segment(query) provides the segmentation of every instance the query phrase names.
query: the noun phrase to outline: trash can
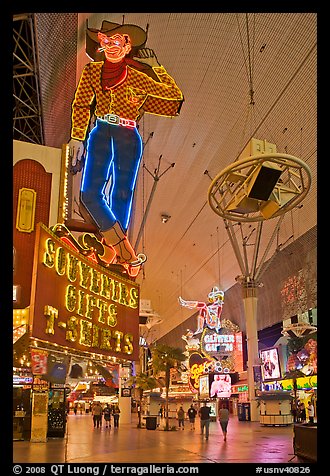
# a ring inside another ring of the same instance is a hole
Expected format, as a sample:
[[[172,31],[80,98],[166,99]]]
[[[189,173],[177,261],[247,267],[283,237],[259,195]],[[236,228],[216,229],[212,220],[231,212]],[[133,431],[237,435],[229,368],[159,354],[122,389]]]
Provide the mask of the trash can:
[[[250,413],[250,403],[248,402],[244,402],[242,403],[238,403],[237,407],[238,409],[238,420],[241,421],[249,421],[251,420]]]
[[[245,421],[249,421],[251,420],[250,411],[250,403],[243,403],[243,411],[245,415],[244,421],[245,419]]]
[[[156,430],[157,424],[157,416],[147,416],[146,419],[146,429],[152,430]]]

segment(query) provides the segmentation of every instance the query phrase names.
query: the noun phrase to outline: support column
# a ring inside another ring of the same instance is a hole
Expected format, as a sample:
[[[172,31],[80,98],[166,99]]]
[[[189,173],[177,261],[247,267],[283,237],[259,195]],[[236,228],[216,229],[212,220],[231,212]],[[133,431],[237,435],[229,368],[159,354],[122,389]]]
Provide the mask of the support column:
[[[120,416],[119,424],[131,423],[131,396],[125,396],[125,392],[121,391],[126,388],[124,385],[127,380],[129,375],[128,373],[128,369],[124,367],[120,366],[119,377],[119,395],[118,399],[119,403],[119,407],[121,411]]]
[[[31,436],[30,441],[38,443],[43,442],[47,442],[48,415],[48,392],[32,392],[32,400],[31,423]]]
[[[245,313],[247,341],[248,361],[247,363],[248,367],[247,371],[248,379],[248,390],[250,405],[250,411],[251,421],[259,421],[260,417],[260,413],[255,396],[255,384],[254,379],[253,366],[258,364],[259,360],[258,349],[257,320],[257,288],[255,284],[250,282],[246,282],[242,284],[243,288],[243,300]]]

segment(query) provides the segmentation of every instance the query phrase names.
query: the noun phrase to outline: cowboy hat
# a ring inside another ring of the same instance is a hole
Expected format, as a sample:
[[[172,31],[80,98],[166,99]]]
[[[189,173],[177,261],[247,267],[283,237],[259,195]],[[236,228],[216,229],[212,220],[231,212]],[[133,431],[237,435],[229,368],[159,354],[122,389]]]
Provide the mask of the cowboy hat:
[[[129,35],[132,47],[133,48],[142,48],[146,42],[147,38],[147,32],[140,27],[136,25],[130,24],[122,24],[114,23],[103,19],[101,29],[90,28],[87,26],[86,34],[89,39],[99,44],[98,33],[100,32],[108,36],[111,36],[115,34],[125,34]]]
[[[209,298],[222,298],[220,299],[224,300],[224,292],[220,290],[217,286],[213,286],[211,291],[208,295]]]
[[[122,24],[114,23],[103,19],[101,29],[89,28],[88,26],[88,22],[86,22],[86,54],[94,61],[104,61],[104,52],[98,52],[99,46],[98,32],[111,36],[117,33],[122,34],[128,34],[131,42],[131,50],[127,57],[131,59],[138,55],[139,50],[144,47],[147,40],[148,24],[145,31],[137,25],[129,24]],[[137,69],[141,70],[141,66],[145,74],[152,77],[155,81],[159,81],[159,79],[150,66],[148,65],[140,63]],[[130,65],[134,68],[134,63]]]

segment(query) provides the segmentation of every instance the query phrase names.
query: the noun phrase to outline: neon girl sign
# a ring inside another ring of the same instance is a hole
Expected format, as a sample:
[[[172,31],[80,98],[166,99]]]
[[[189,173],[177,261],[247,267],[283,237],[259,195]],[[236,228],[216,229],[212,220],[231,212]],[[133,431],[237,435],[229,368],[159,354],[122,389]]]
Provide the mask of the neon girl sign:
[[[221,315],[224,302],[224,292],[217,287],[213,287],[211,291],[208,295],[208,303],[196,301],[188,301],[183,299],[179,296],[179,302],[181,306],[186,307],[190,309],[199,309],[199,314],[197,320],[197,329],[194,334],[198,334],[202,332],[205,324],[209,328],[219,331],[221,327],[220,317]]]

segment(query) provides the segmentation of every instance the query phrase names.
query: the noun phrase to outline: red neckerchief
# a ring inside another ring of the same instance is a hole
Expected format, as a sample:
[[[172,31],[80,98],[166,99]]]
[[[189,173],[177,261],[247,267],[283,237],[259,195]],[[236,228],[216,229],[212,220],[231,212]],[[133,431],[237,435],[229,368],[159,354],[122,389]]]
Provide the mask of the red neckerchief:
[[[108,90],[116,87],[120,84],[126,79],[127,73],[127,65],[128,65],[152,77],[158,82],[159,80],[157,76],[153,72],[152,68],[149,66],[133,59],[126,57],[121,62],[117,63],[113,63],[109,61],[105,60],[102,68],[101,81],[103,90]]]
[[[126,63],[124,60],[118,63],[113,63],[106,60],[103,65],[101,77],[102,89],[104,90],[108,90],[121,84],[126,78],[127,74],[127,70]]]

